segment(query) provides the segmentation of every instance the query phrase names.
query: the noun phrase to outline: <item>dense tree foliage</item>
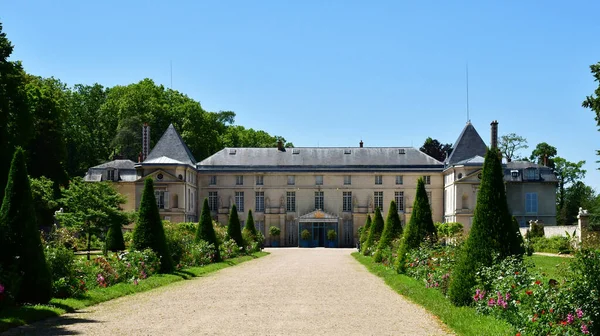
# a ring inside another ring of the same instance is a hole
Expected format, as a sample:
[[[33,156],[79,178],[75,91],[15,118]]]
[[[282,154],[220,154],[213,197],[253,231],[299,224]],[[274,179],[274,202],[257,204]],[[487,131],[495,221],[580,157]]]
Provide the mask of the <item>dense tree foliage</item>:
[[[444,144],[440,143],[437,139],[433,139],[429,136],[425,141],[423,145],[420,149],[422,152],[434,158],[439,161],[443,162],[446,158],[446,155],[451,153],[452,149],[452,144]]]
[[[216,233],[213,226],[212,219],[210,215],[210,209],[207,198],[205,198],[203,205],[199,223],[196,234],[195,239],[197,243],[202,240],[207,242],[215,247],[215,253],[213,259],[215,262],[221,260],[219,249],[219,242],[217,238]]]
[[[161,273],[167,273],[173,271],[174,267],[172,258],[168,248],[163,225],[159,213],[154,192],[154,186],[152,178],[146,178],[137,219],[133,235],[133,248],[140,251],[149,248],[159,255],[161,263]]]
[[[249,210],[246,222],[242,232],[243,233],[242,237],[247,237],[255,241],[257,237],[257,231],[255,227],[252,211],[253,210]],[[246,242],[246,244],[250,244],[252,242]]]
[[[519,230],[515,226],[508,207],[503,177],[503,169],[496,149],[490,149],[486,155],[483,167],[482,177],[473,219],[473,224],[466,242],[457,259],[457,263],[452,275],[449,291],[449,296],[452,302],[457,305],[465,305],[472,301],[472,288],[475,284],[475,275],[480,266],[490,266],[496,253],[501,260],[511,255],[523,255],[522,239]]]
[[[557,151],[556,147],[550,145],[545,142],[541,142],[543,143],[539,143],[533,151],[529,159],[531,161],[541,165],[545,165],[551,168],[554,168],[554,162],[553,158],[557,155]]]
[[[568,210],[566,206],[566,197],[567,187],[584,178],[585,176],[586,170],[582,169],[583,165],[586,161],[580,161],[576,163],[568,161],[560,157],[554,157],[554,170],[558,180],[557,199],[557,225],[563,225],[567,224]]]
[[[401,237],[402,233],[402,227],[396,204],[394,200],[392,200],[389,209],[382,234],[376,251],[374,255],[374,260],[377,262],[381,262],[382,258],[382,250],[386,248],[390,247],[393,240]]]
[[[528,148],[527,139],[514,133],[511,133],[501,136],[498,145],[498,147],[504,158],[509,162],[520,159],[520,158],[517,154],[519,150]]]
[[[428,199],[424,181],[421,177],[417,182],[417,188],[411,216],[404,233],[402,239],[397,255],[396,268],[398,272],[403,273],[405,269],[406,256],[409,251],[418,247],[427,239],[433,241],[437,241],[437,231],[433,221],[430,203]]]
[[[34,210],[31,190],[25,160],[25,155],[22,149],[16,148],[9,173],[2,204],[0,211],[0,270],[8,273],[10,282],[6,285],[9,292],[14,293],[16,302],[25,303],[45,303],[50,300],[52,291],[51,277],[46,261]]]
[[[600,62],[596,63],[597,64],[590,65],[590,69],[593,77],[594,77],[594,81],[599,83],[599,86],[597,87],[592,95],[586,97],[582,104],[583,107],[591,109],[595,115],[595,119],[597,123],[597,126],[600,126]],[[600,150],[598,150],[596,155],[600,155]]]
[[[13,46],[2,29],[2,25],[0,22],[0,145],[0,200],[3,196],[13,153],[16,146],[26,146],[29,142],[31,131],[32,118],[28,107],[26,90],[25,85],[25,73],[20,62],[16,61],[8,61],[13,51]]]
[[[78,228],[83,235],[87,236],[88,244],[88,258],[90,258],[89,251],[91,247],[92,236],[107,232],[110,227],[115,226],[121,226],[127,222],[127,218],[120,208],[121,204],[125,203],[125,198],[114,189],[110,183],[106,182],[91,183],[85,182],[82,178],[78,177],[72,180],[68,188],[62,191],[63,197],[59,200],[64,209],[64,213],[60,214],[59,218],[62,224],[66,226]]]

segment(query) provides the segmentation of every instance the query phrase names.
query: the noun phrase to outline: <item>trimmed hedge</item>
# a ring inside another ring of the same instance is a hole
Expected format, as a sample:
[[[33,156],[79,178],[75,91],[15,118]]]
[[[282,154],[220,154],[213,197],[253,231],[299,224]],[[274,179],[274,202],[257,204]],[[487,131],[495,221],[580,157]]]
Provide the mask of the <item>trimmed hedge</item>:
[[[141,251],[150,248],[159,255],[161,262],[160,272],[164,273],[171,273],[174,269],[174,264],[169,252],[162,222],[160,218],[159,212],[154,193],[153,180],[147,177],[142,195],[137,221],[133,234],[133,249]]]
[[[244,247],[244,243],[239,219],[237,209],[235,204],[233,204],[230,211],[229,219],[227,229],[227,237],[234,240],[239,247]]]
[[[375,210],[374,218],[371,224],[371,228],[370,228],[368,237],[364,244],[363,253],[365,255],[367,255],[373,247],[376,247],[376,243],[380,240],[381,236],[384,226],[384,221],[379,208],[377,207]]]
[[[219,245],[219,241],[218,240],[213,226],[212,219],[210,215],[210,210],[208,202],[208,199],[205,198],[200,218],[199,224],[197,228],[195,239],[196,243],[202,240],[214,246],[215,252],[213,262],[217,262],[221,260]]]
[[[503,170],[497,149],[489,149],[485,158],[480,186],[471,230],[463,248],[457,259],[457,265],[453,272],[448,294],[452,302],[456,305],[466,305],[472,302],[473,287],[476,283],[475,273],[483,266],[488,266],[492,265],[496,253],[501,261],[509,255],[523,255],[523,242],[518,229],[514,224],[507,204]]]
[[[406,264],[406,254],[411,250],[419,247],[426,238],[432,241],[437,241],[437,231],[433,222],[431,209],[426,190],[424,180],[420,177],[417,182],[417,189],[411,217],[404,234],[398,252],[396,264],[396,268],[399,273],[404,273]]]
[[[47,303],[52,297],[52,279],[46,261],[36,219],[29,179],[25,162],[25,153],[21,148],[17,148],[13,156],[3,200],[0,210],[0,272],[8,273],[10,280],[5,289],[9,293],[13,293],[15,302],[22,303]]]
[[[392,199],[384,227],[374,258],[374,262],[381,262],[383,258],[382,257],[382,250],[387,247],[391,246],[391,242],[395,239],[399,238],[403,233],[403,231],[400,218],[398,214],[396,203]]]

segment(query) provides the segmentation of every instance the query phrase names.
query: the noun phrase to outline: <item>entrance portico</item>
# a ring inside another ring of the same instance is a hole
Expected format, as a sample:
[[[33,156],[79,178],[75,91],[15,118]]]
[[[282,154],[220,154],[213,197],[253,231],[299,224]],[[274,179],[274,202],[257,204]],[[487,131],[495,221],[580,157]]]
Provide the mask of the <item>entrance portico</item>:
[[[333,229],[336,233],[336,238],[333,242],[333,247],[337,247],[338,243],[339,232],[338,228],[339,224],[339,218],[332,214],[327,213],[321,210],[315,210],[298,218],[298,235],[300,239],[300,246],[305,247],[323,247],[330,246],[329,242],[327,239],[327,232]],[[302,232],[307,229],[311,238],[308,240],[302,240]]]

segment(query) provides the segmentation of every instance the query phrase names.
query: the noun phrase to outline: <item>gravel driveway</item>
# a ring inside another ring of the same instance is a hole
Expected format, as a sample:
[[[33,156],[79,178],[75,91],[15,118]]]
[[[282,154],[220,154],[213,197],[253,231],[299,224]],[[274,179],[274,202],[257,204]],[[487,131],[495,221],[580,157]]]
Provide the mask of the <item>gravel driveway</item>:
[[[216,272],[206,277],[180,282],[150,291],[106,302],[80,311],[8,331],[7,335],[29,334],[44,335],[292,335],[443,335],[450,333],[441,323],[422,308],[408,301],[393,291],[379,278],[370,273],[350,255],[352,249],[286,249],[267,249],[271,255]]]

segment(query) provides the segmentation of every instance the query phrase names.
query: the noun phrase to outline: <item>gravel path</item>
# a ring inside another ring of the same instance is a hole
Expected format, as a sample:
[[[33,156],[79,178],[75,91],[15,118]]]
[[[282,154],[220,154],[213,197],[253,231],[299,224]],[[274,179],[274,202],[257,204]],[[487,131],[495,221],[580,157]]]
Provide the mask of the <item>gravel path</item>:
[[[449,335],[446,327],[422,308],[408,301],[393,291],[379,278],[370,273],[350,255],[351,249],[293,249],[270,249],[271,255],[214,273],[206,277],[181,282],[168,286],[99,304],[77,312],[8,331],[7,335],[31,334],[40,335],[291,335]]]

